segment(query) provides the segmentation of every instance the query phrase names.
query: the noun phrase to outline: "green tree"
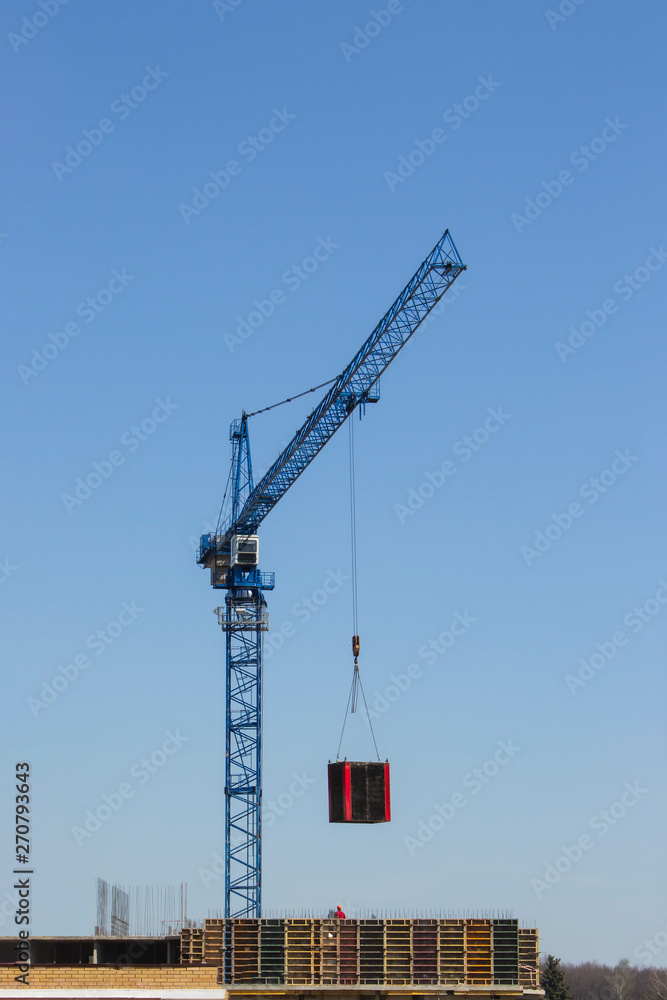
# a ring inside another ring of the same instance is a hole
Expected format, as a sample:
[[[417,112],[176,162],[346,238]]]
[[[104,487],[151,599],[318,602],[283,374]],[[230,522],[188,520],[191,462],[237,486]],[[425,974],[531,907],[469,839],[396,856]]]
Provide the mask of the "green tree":
[[[573,996],[570,990],[564,974],[560,967],[560,960],[551,955],[547,955],[545,966],[541,969],[540,984],[545,992],[545,1000],[573,1000]]]

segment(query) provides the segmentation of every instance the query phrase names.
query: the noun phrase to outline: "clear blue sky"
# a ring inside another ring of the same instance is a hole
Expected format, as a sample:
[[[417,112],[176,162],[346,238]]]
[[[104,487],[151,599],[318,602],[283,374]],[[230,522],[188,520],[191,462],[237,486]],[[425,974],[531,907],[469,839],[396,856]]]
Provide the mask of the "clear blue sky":
[[[665,928],[666,642],[664,311],[666,285],[664,4],[651,0],[638,12],[617,1],[553,5],[531,2],[453,4],[428,0],[362,2],[213,5],[209,2],[69,3],[48,14],[35,2],[8,0],[1,11],[4,161],[0,249],[3,273],[3,658],[0,894],[11,886],[14,761],[30,760],[34,774],[34,934],[87,933],[93,927],[95,876],[123,883],[188,883],[193,917],[223,906],[222,878],[205,887],[198,873],[223,851],[223,640],[211,610],[220,600],[193,559],[193,541],[216,516],[227,475],[231,419],[332,377],[343,368],[447,226],[469,268],[439,316],[420,330],[383,379],[382,400],[357,427],[362,668],[381,751],[392,763],[394,819],[386,827],[346,829],[327,824],[326,763],[335,752],[350,679],[351,606],[346,433],[333,440],[261,527],[261,567],[278,575],[269,603],[274,636],[286,621],[296,633],[267,659],[265,683],[265,796],[289,805],[265,825],[265,907],[508,909],[541,929],[542,948],[570,960],[641,961],[637,949]],[[310,409],[312,398],[255,419],[251,428],[255,465],[264,469]],[[95,834],[78,844],[71,830],[126,784],[131,794]],[[81,669],[48,706],[36,702],[78,655]],[[346,749],[350,757],[369,753],[368,731],[357,717]],[[274,292],[274,309],[243,339],[244,321]],[[303,610],[328,577],[333,594],[311,614]],[[146,778],[138,762],[156,752],[161,765]],[[288,803],[296,774],[308,788]],[[94,489],[73,492],[93,472]]]

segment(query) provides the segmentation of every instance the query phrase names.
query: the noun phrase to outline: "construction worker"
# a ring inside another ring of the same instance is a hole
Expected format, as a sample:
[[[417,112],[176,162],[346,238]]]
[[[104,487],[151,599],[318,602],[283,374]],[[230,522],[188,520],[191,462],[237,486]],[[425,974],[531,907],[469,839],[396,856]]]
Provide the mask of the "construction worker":
[[[341,919],[346,919],[345,913],[344,913],[340,904],[338,904],[334,916]]]

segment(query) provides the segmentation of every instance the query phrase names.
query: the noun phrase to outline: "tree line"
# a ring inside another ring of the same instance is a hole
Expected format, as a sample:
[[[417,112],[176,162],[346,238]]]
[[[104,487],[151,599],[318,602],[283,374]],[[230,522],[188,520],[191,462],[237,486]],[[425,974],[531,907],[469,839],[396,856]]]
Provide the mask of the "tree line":
[[[545,991],[545,1000],[667,1000],[667,968],[648,967],[642,968],[631,965],[628,959],[623,959],[614,967],[593,962],[575,964],[565,963],[549,954],[541,967],[541,986]]]

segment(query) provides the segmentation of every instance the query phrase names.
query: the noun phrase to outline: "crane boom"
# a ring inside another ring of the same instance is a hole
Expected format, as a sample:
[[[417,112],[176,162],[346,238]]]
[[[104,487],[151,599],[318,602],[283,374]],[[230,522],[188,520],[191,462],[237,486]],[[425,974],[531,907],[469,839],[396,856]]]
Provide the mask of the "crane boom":
[[[461,272],[465,269],[448,229],[357,353],[245,501],[240,511],[233,511],[219,535],[203,535],[198,562],[207,564],[215,551],[227,546],[234,535],[250,535],[255,533],[259,525],[347,418],[355,407],[366,400],[371,388]]]
[[[211,570],[211,586],[226,591],[224,605],[215,610],[226,641],[225,868],[225,917],[261,917],[262,677],[263,633],[268,630],[268,612],[263,592],[274,588],[274,574],[259,571],[257,527],[357,406],[379,398],[370,392],[382,374],[465,267],[447,230],[358,352],[337,379],[258,484],[254,487],[246,413],[232,424],[231,514],[215,533],[202,535],[197,561]]]

